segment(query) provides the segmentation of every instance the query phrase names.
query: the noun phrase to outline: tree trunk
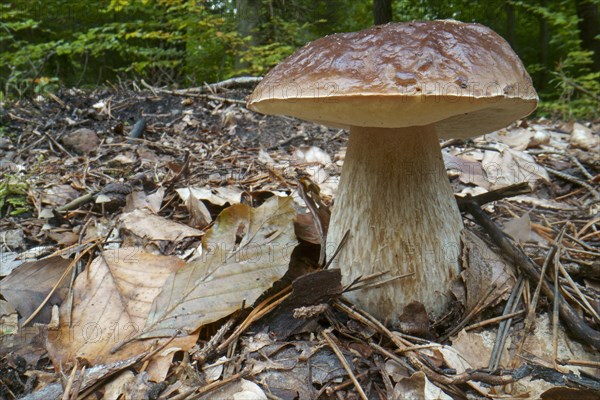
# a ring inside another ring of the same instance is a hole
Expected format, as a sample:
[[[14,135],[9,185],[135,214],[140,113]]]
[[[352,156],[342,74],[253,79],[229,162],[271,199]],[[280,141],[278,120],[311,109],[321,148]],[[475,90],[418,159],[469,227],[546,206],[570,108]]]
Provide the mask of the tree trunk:
[[[247,68],[250,64],[241,58],[241,52],[247,50],[258,43],[257,32],[260,21],[260,12],[261,0],[236,0],[237,22],[237,31],[241,38],[245,38],[250,37],[249,41],[245,41],[244,45],[240,52],[236,52],[235,66],[236,70]]]
[[[539,30],[540,38],[540,62],[543,66],[538,75],[537,90],[542,91],[546,85],[547,77],[547,68],[552,67],[548,65],[548,55],[549,33],[548,20],[543,16],[539,16],[540,32]],[[541,6],[545,8],[547,7],[547,0],[541,0]]]
[[[583,50],[594,51],[593,60],[593,71],[595,72],[600,71],[600,39],[596,39],[600,32],[600,20],[598,6],[597,4],[590,0],[575,0],[577,15],[579,19],[578,23],[579,33]]]
[[[506,39],[513,49],[514,51],[516,48],[516,19],[514,6],[509,3],[505,3],[506,16],[507,20],[506,21],[506,27],[507,31],[506,35]]]
[[[388,23],[392,21],[392,0],[373,0],[374,20],[374,24],[379,25]]]

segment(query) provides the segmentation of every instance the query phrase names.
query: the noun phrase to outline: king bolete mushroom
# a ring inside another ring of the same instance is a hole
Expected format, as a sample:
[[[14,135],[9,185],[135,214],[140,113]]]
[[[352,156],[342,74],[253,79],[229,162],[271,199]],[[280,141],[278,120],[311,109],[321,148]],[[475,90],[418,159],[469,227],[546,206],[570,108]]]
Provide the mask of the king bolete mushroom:
[[[438,138],[470,138],[502,128],[532,112],[536,107],[538,98],[523,64],[505,40],[484,25],[441,20],[375,26],[358,32],[336,34],[313,41],[297,51],[270,71],[255,89],[248,103],[250,109],[266,114],[285,115],[351,130],[340,182],[333,209],[327,241],[337,245],[348,230],[350,237],[336,259],[346,285],[358,277],[386,271],[393,276],[411,275],[372,287],[350,292],[347,296],[378,318],[396,321],[403,305],[413,301],[420,301],[436,317],[447,309],[449,283],[458,275],[462,220],[446,174]]]

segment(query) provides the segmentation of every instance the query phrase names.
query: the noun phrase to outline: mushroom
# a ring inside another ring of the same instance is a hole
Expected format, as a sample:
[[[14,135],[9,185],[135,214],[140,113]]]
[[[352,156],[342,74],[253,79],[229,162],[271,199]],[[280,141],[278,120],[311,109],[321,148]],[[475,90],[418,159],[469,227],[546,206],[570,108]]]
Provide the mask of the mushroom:
[[[486,26],[449,20],[438,20],[376,26],[357,32],[331,35],[309,43],[272,69],[257,86],[248,102],[248,108],[265,114],[286,115],[331,126],[350,129],[350,138],[332,214],[327,242],[337,246],[348,231],[349,238],[335,260],[342,271],[344,284],[349,284],[361,276],[383,273],[392,278],[378,285],[348,292],[349,299],[378,318],[396,322],[403,305],[416,301],[423,303],[434,318],[448,309],[450,283],[458,276],[462,220],[445,170],[438,138],[469,138],[497,130],[531,113],[536,107],[538,98],[523,64],[505,40]]]

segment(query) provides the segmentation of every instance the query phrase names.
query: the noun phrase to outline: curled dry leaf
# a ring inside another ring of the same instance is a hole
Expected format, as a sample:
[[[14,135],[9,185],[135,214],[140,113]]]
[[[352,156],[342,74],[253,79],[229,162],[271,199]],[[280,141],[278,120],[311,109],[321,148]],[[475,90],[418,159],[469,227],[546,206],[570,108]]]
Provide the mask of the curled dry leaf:
[[[263,390],[255,383],[242,378],[241,380],[232,382],[219,389],[208,394],[200,397],[201,400],[223,399],[242,400],[267,400],[267,397]]]
[[[452,400],[452,398],[446,394],[439,388],[429,381],[422,371],[418,371],[408,378],[404,378],[399,381],[394,388],[393,399],[396,400],[421,400],[425,399],[432,400]]]
[[[592,130],[581,124],[575,123],[572,130],[570,138],[570,145],[573,147],[598,152],[600,148],[600,136],[592,132]]]
[[[487,190],[489,190],[491,186],[486,176],[486,173],[482,166],[480,161],[464,156],[458,156],[452,155],[446,152],[443,152],[443,156],[445,167],[449,174],[454,175],[458,175],[460,181],[465,184],[472,184]]]
[[[235,187],[218,187],[216,188],[185,188],[177,189],[176,191],[184,202],[187,202],[190,193],[193,193],[196,198],[200,200],[205,200],[217,206],[223,206],[227,204],[234,204],[239,203],[243,192],[242,190]]]
[[[495,189],[517,183],[524,182],[529,182],[534,188],[539,180],[550,181],[548,174],[542,166],[536,163],[532,156],[524,152],[515,150],[505,145],[500,147],[500,151],[486,151],[482,161],[482,165],[486,173],[486,176],[491,185],[491,189]]]
[[[121,215],[120,220],[123,228],[139,237],[145,238],[149,240],[163,240],[172,241],[184,239],[186,237],[200,236],[204,233],[200,230],[192,228],[186,225],[175,222],[154,214],[146,209],[140,209]]]
[[[488,296],[484,303],[488,307],[496,304],[507,296],[509,291],[514,285],[515,281],[514,274],[508,264],[492,250],[488,247],[486,243],[474,234],[465,229],[462,235],[463,252],[462,257],[464,271],[460,274],[466,287],[466,313],[470,312],[484,297]],[[491,285],[495,286],[490,294]]]
[[[215,321],[228,315],[241,308],[243,304],[250,305],[265,291],[287,271],[291,253],[297,242],[294,234],[293,221],[295,214],[291,198],[272,197],[255,210],[243,204],[237,204],[228,208],[221,213],[212,227],[203,238],[203,257],[190,263],[170,276],[161,292],[154,300],[151,311],[139,338],[169,337],[181,331],[191,333],[201,326]]]

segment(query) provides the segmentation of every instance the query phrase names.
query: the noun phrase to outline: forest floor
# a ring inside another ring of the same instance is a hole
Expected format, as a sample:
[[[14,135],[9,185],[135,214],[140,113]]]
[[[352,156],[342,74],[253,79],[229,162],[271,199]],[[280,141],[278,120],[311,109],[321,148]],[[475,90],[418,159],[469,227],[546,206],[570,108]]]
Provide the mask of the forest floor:
[[[258,115],[244,107],[251,87],[172,92],[131,84],[130,88],[83,91],[71,89],[43,97],[6,104],[0,111],[0,253],[0,398],[190,399],[241,398],[263,399],[358,398],[529,398],[534,399],[595,398],[600,388],[600,368],[598,346],[600,326],[600,121],[527,120],[469,142],[449,141],[440,144],[454,192],[460,195],[493,194],[479,205],[511,239],[508,252],[524,251],[526,261],[501,256],[508,251],[475,217],[466,212],[461,279],[453,290],[453,308],[439,320],[431,321],[423,307],[405,307],[400,326],[387,326],[343,300],[339,271],[319,268],[320,226],[326,226],[343,162],[349,133],[290,118]],[[245,221],[275,224],[282,229],[279,244],[300,243],[260,265],[267,271],[237,268],[250,258],[236,246],[262,246],[267,236],[260,226],[254,232]],[[537,295],[537,277],[545,264],[546,281],[561,289]],[[209,269],[223,264],[235,271],[225,277]],[[558,306],[575,310],[569,319],[552,311]],[[262,273],[269,276],[263,288],[250,285]],[[292,260],[282,270],[279,257]],[[226,249],[210,247],[224,242]]]

